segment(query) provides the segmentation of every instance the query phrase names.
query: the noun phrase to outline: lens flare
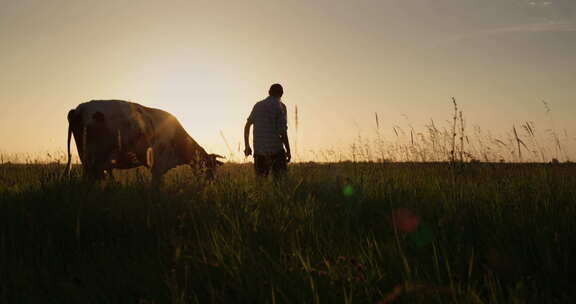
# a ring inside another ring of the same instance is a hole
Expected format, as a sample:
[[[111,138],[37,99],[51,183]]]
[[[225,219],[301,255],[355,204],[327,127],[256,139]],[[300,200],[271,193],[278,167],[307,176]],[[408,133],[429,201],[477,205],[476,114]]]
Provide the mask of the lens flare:
[[[392,212],[392,222],[394,226],[399,232],[404,233],[409,233],[414,231],[418,229],[420,222],[420,216],[414,214],[411,210],[403,208],[399,208]]]
[[[347,185],[343,188],[343,192],[342,190],[344,196],[349,197],[353,196],[355,191],[353,187],[351,185]]]

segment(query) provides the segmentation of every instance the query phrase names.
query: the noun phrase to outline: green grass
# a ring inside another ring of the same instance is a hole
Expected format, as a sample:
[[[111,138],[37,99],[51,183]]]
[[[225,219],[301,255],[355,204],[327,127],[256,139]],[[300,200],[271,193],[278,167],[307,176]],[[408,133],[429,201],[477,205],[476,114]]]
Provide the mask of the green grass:
[[[331,164],[298,164],[291,166],[288,178],[278,183],[255,180],[251,166],[228,164],[221,168],[215,181],[206,185],[186,168],[171,171],[160,191],[147,187],[148,174],[141,169],[119,174],[120,183],[84,184],[77,177],[64,181],[58,178],[63,168],[58,165],[0,165],[0,303],[378,303],[571,303],[576,295],[572,282],[576,267],[576,164],[463,164],[456,168],[444,163],[335,163]]]

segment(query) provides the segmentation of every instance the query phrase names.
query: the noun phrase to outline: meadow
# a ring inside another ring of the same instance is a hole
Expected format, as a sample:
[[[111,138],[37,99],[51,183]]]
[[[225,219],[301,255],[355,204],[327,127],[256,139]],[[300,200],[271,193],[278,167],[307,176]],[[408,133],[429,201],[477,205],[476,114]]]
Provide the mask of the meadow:
[[[571,163],[387,162],[348,162],[333,163],[299,163],[289,166],[289,176],[282,181],[256,180],[249,164],[224,164],[213,182],[204,182],[185,167],[172,170],[159,190],[148,187],[149,174],[144,170],[123,171],[115,182],[88,184],[80,180],[80,167],[75,167],[71,179],[61,179],[62,164],[0,164],[0,303],[572,303],[576,295],[573,286],[576,250],[576,165]]]
[[[240,160],[221,133],[229,152],[229,162],[219,169],[214,181],[207,181],[184,166],[169,171],[161,188],[150,188],[150,173],[142,169],[115,172],[116,180],[93,183],[84,182],[80,165],[76,163],[69,178],[63,178],[62,153],[49,154],[40,161],[29,155],[0,155],[0,303],[409,303],[573,303],[576,295],[572,282],[576,268],[576,164],[571,162],[573,138],[555,129],[550,115],[551,128],[543,129],[528,120],[504,135],[494,135],[476,126],[468,128],[456,100],[452,98],[453,112],[444,128],[431,120],[422,131],[409,127],[392,126],[393,136],[384,136],[377,112],[373,137],[358,136],[347,149],[327,150],[311,156],[321,163],[301,161],[289,165],[289,175],[281,180],[256,179],[251,163]],[[293,139],[298,140],[298,117],[295,113]],[[551,109],[544,103],[548,116]]]

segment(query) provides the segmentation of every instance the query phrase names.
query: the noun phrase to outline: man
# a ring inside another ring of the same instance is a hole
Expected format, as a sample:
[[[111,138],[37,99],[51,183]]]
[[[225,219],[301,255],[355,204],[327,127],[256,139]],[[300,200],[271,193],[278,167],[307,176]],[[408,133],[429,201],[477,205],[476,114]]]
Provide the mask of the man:
[[[254,165],[257,176],[266,177],[269,173],[271,169],[275,178],[285,174],[287,170],[287,164],[291,158],[290,146],[287,134],[287,113],[286,106],[280,101],[283,94],[283,87],[279,84],[273,84],[269,90],[269,96],[265,99],[257,103],[253,108],[244,128],[245,157],[251,155],[252,151],[249,142],[250,126],[254,125],[253,137],[254,149]]]

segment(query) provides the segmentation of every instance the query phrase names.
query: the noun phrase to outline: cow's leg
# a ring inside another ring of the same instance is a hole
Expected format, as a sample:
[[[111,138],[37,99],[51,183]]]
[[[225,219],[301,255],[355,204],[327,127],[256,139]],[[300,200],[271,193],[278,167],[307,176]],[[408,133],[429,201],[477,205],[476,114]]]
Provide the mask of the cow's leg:
[[[157,188],[161,185],[162,179],[162,175],[157,173],[152,172],[152,176],[151,185],[153,188]]]
[[[152,176],[151,185],[153,188],[157,188],[161,185],[163,177],[163,175],[168,171],[166,170],[161,170],[157,168],[152,168],[151,172]]]
[[[164,162],[155,162],[151,169],[152,179],[152,186],[154,187],[158,187],[161,185],[164,174],[169,170],[175,166],[170,163]]]
[[[110,168],[106,170],[108,174],[108,178],[112,181],[116,180],[115,179],[113,174],[113,170],[114,169]]]
[[[157,188],[161,185],[163,176],[167,171],[166,166],[163,166],[161,162],[155,162],[151,168],[150,169],[152,177],[151,184],[152,188]]]
[[[100,181],[100,180],[104,180],[106,176],[106,172],[104,165],[100,162],[98,162],[94,167],[94,179]]]
[[[93,176],[93,173],[91,171],[94,169],[86,165],[84,165],[83,168],[83,180],[87,181],[91,179],[91,176]]]
[[[153,154],[152,161],[147,161],[148,163],[152,163],[151,171],[152,175],[152,183],[154,186],[158,186],[161,184],[163,175],[168,171],[176,166],[184,164],[177,156],[172,149],[160,145],[149,150]],[[155,151],[159,151],[158,153]]]
[[[103,179],[105,175],[104,173],[104,169],[98,166],[92,166],[90,167],[86,167],[84,170],[84,180],[91,182],[97,181]]]
[[[96,161],[94,156],[93,153],[87,153],[85,156],[85,161],[83,165],[83,179],[88,182],[93,182],[102,178],[103,174],[103,170]]]
[[[100,112],[94,112],[91,117],[90,123],[85,128],[86,137],[83,144],[86,146],[86,150],[84,162],[86,163],[88,170],[86,169],[87,177],[92,180],[102,180],[106,178],[106,172],[110,165],[110,161],[113,159],[115,148],[117,144],[117,139],[114,135],[108,128],[104,114]]]

